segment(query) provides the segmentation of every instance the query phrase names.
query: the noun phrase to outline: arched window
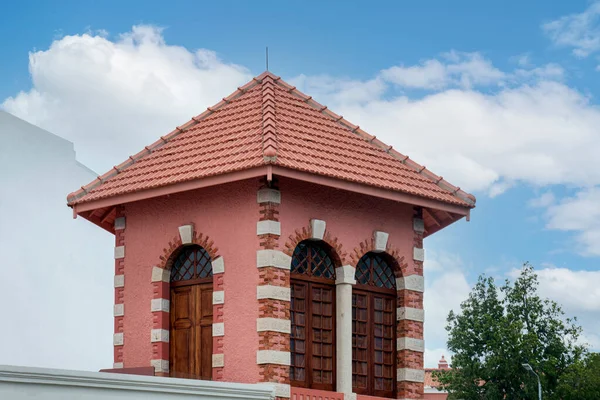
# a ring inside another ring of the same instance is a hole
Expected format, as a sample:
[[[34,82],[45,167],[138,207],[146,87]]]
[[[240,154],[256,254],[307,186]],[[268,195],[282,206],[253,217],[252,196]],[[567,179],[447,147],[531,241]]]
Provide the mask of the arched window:
[[[352,324],[353,346],[352,354],[353,358],[353,391],[360,394],[394,398],[396,390],[396,291],[395,276],[393,270],[394,261],[387,254],[369,252],[363,256],[357,264],[355,278],[357,283],[353,289],[352,301],[353,309],[353,320]]]
[[[290,373],[291,385],[326,390],[334,390],[335,378],[335,288],[334,283],[336,266],[330,256],[330,250],[324,242],[316,241],[303,241],[297,245],[292,256],[291,273],[291,362]]]
[[[171,270],[170,313],[170,375],[175,377],[210,380],[212,376],[212,329],[213,315],[212,294],[213,290],[211,257],[205,249],[197,245],[183,247],[174,257]]]

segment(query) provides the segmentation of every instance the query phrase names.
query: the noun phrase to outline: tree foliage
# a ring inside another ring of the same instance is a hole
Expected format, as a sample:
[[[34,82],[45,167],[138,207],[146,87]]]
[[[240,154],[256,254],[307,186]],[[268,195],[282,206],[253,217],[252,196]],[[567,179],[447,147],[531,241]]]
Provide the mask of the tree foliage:
[[[528,363],[540,377],[543,389],[544,399],[567,399],[560,394],[569,375],[573,380],[576,374],[575,367],[581,360],[586,348],[577,344],[582,330],[573,319],[567,318],[559,305],[553,301],[538,296],[538,281],[532,265],[525,264],[514,284],[507,280],[502,287],[496,286],[494,279],[482,275],[472,290],[467,300],[462,303],[460,313],[449,312],[447,330],[449,334],[448,349],[454,353],[451,370],[436,373],[437,379],[449,393],[449,399],[485,399],[489,400],[512,399],[538,399],[537,378],[525,370],[521,364]]]

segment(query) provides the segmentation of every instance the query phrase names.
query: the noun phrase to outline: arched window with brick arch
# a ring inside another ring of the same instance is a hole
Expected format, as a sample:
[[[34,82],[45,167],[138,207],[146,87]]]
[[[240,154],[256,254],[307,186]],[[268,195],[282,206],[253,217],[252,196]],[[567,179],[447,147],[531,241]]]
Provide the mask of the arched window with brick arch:
[[[357,263],[355,276],[356,282],[352,296],[352,340],[353,344],[352,355],[352,374],[353,392],[361,394],[383,397],[394,398],[396,391],[396,302],[397,295],[394,268],[396,264],[394,259],[385,253],[368,252]]]
[[[170,375],[174,377],[210,380],[212,376],[212,342],[213,306],[212,296],[213,290],[213,274],[211,257],[203,247],[195,244],[182,247],[172,258],[170,277]]]
[[[291,385],[324,390],[335,390],[335,268],[337,267],[332,249],[324,241],[314,240],[306,240],[301,242],[296,246],[292,256],[291,267],[291,360],[290,375]]]

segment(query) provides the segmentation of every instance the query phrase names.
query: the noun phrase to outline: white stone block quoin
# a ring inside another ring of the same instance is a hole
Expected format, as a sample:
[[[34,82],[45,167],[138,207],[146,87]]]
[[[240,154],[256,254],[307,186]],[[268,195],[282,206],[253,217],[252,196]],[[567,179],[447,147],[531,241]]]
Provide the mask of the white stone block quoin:
[[[221,256],[212,261],[213,274],[225,273],[224,272],[224,261],[222,256]]]
[[[257,299],[272,299],[286,301],[291,301],[291,291],[289,287],[284,287],[268,285],[264,285],[260,286],[257,286]]]
[[[214,291],[213,294],[213,305],[224,304],[224,291]]]
[[[424,310],[415,308],[407,307],[398,307],[397,310],[397,320],[410,320],[420,322],[424,322]]]
[[[118,217],[120,218],[116,218],[114,222],[114,229],[117,230],[121,230],[125,229],[126,225],[126,221],[125,217]]]
[[[113,363],[113,369],[119,369],[124,368],[124,364],[123,362],[119,362],[117,363]]]
[[[217,368],[224,367],[224,354],[213,354],[212,357],[212,366],[213,368]]]
[[[258,221],[257,224],[257,235],[271,234],[276,235],[281,235],[281,231],[280,222],[271,220],[266,220],[262,221]]]
[[[268,267],[275,267],[283,269],[291,269],[291,257],[281,251],[277,250],[272,250],[268,249],[266,250],[257,250],[257,268]]]
[[[424,233],[425,229],[425,227],[423,219],[418,218],[414,218],[416,219],[413,219],[413,230],[418,233]]]
[[[189,224],[188,225],[184,225],[179,227],[179,231],[180,237],[182,244],[191,244],[194,231],[194,229],[193,225]]]
[[[153,265],[152,270],[152,276],[151,281],[154,282],[170,282],[170,271]]]
[[[155,359],[151,360],[151,366],[155,367],[155,372],[158,373],[160,372],[167,373],[169,372],[169,361],[167,360],[158,359]]]
[[[114,259],[121,259],[125,257],[125,246],[116,246],[114,249]]]
[[[420,383],[424,382],[424,370],[405,368],[397,368],[397,381],[403,381],[416,382]]]
[[[115,304],[113,313],[114,317],[117,317],[124,316],[124,304]]]
[[[324,240],[323,239],[326,228],[326,222],[322,220],[316,219],[311,219],[310,222],[312,239]]]
[[[420,339],[411,338],[407,337],[397,338],[397,350],[410,350],[418,352],[424,352],[424,341]]]
[[[151,332],[151,342],[169,342],[169,330],[161,329],[152,329]]]
[[[346,265],[336,268],[336,277],[335,284],[349,284],[353,285],[356,284],[355,275],[355,267],[349,265]]]
[[[413,258],[415,261],[419,261],[423,262],[424,260],[425,255],[424,250],[423,248],[419,248],[415,247],[413,250]]]
[[[271,318],[267,317],[268,318],[257,318],[257,332],[268,331],[278,332],[283,333],[287,333],[287,334],[291,333],[291,321],[286,319]]]
[[[224,336],[224,323],[222,322],[218,323],[213,323],[212,328],[212,335],[213,337]]]
[[[269,202],[279,204],[281,203],[281,193],[279,190],[266,188],[264,189],[260,189],[257,193],[257,203],[262,203]]]
[[[124,342],[123,333],[115,333],[113,336],[113,345],[115,346],[119,346],[124,344]]]
[[[281,351],[273,350],[257,350],[257,364],[269,364],[286,365],[290,365],[291,361],[291,356],[290,352]]]
[[[114,278],[114,287],[117,288],[124,287],[124,275],[122,274],[118,275],[115,275]]]
[[[403,289],[420,292],[424,292],[424,277],[419,275],[410,275],[400,278],[396,278],[396,286],[397,290],[403,290]]]
[[[159,299],[152,299],[151,302],[151,312],[170,312],[170,304],[169,300],[161,298],[157,298]]]
[[[382,252],[386,251],[389,236],[388,232],[374,231],[374,251],[378,252]]]

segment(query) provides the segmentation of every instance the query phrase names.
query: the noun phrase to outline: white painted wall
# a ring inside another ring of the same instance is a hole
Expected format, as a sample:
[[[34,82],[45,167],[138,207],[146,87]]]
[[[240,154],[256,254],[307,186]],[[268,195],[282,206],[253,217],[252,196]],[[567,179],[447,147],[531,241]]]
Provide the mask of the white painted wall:
[[[240,384],[194,380],[103,373],[97,372],[88,372],[7,366],[0,365],[0,399],[20,400],[24,399],[63,400],[68,399],[91,400],[174,400],[180,399],[217,400],[241,399],[256,400],[274,400],[274,387],[267,384]]]
[[[94,178],[96,174],[76,161],[75,152],[72,143],[0,110],[0,303],[2,307],[2,328],[0,332],[0,364],[29,365],[43,367],[80,369],[95,371],[112,366],[113,290],[114,261],[112,257],[115,237],[83,219],[73,220],[71,209],[66,206],[66,195]]]

